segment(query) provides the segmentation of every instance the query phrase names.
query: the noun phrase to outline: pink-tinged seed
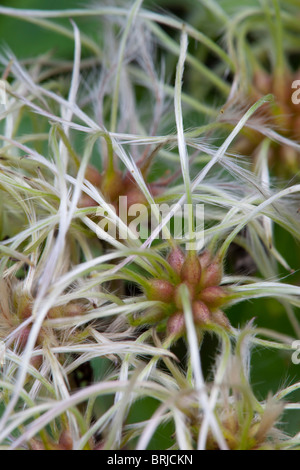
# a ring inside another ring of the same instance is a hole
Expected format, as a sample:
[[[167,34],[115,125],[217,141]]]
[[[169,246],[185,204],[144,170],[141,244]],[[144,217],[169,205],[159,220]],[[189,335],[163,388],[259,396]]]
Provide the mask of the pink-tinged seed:
[[[199,293],[198,298],[200,300],[206,304],[210,308],[217,308],[224,304],[226,301],[228,297],[228,295],[225,290],[221,287],[217,286],[211,286],[213,287],[208,287],[204,289]]]
[[[20,331],[20,332],[17,340],[18,344],[21,349],[24,349],[27,343],[28,339],[31,329],[31,327],[29,326],[24,328]]]
[[[34,367],[35,367],[38,371],[43,363],[43,356],[41,355],[37,355],[39,356],[33,356],[30,361],[30,365]]]
[[[153,300],[165,302],[169,302],[173,301],[174,295],[174,287],[169,281],[165,280],[156,279],[152,279],[148,281],[148,286],[147,291],[146,293],[149,300]]]
[[[203,272],[202,276],[201,283],[204,287],[208,287],[217,286],[221,283],[222,279],[223,273],[222,265],[217,262],[213,262],[207,266]]]
[[[170,253],[167,259],[168,262],[175,272],[179,275],[180,275],[181,270],[184,263],[185,259],[184,253],[182,252],[180,248],[174,248]]]
[[[34,451],[40,451],[45,450],[45,448],[44,444],[40,441],[36,439],[32,439],[30,442],[30,449]]]
[[[175,289],[175,293],[174,298],[176,306],[178,309],[182,309],[183,307],[181,295],[180,291],[180,287],[184,284],[186,285],[189,291],[190,299],[194,299],[195,295],[195,286],[192,285],[187,282],[186,282],[179,284]]]
[[[100,173],[94,166],[90,165],[89,165],[86,170],[85,174],[85,178],[92,184],[95,186],[100,187],[102,179],[102,177]]]
[[[201,267],[200,262],[197,256],[188,254],[182,266],[180,275],[182,280],[192,285],[196,285],[200,282],[201,276]]]
[[[231,327],[230,323],[228,318],[223,311],[219,310],[212,312],[212,318],[213,322],[217,324],[225,329],[230,329]]]
[[[177,312],[170,317],[167,322],[167,330],[168,334],[178,336],[176,335],[181,335],[185,330],[185,325],[184,314],[181,312]]]
[[[71,434],[69,430],[65,430],[61,433],[59,441],[59,447],[63,450],[72,450],[73,448],[73,440]]]
[[[105,450],[105,441],[102,441],[98,443],[94,446],[93,450],[96,451],[100,451]]]
[[[211,255],[207,249],[200,254],[198,258],[200,262],[202,270],[203,269],[204,269],[210,264],[212,260]]]
[[[27,326],[22,329],[16,338],[15,341],[22,350],[25,348],[30,334],[31,328],[31,326]],[[42,344],[45,338],[45,333],[43,329],[41,329],[38,336],[36,343],[38,346],[38,344]]]
[[[197,325],[204,325],[210,323],[211,323],[211,313],[206,304],[200,301],[194,301],[192,305],[192,309],[194,321]]]

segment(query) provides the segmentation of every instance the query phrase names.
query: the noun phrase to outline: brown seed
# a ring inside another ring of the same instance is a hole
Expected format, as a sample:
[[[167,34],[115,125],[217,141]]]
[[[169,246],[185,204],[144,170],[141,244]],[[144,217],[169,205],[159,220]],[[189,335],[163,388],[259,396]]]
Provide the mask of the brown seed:
[[[127,198],[127,207],[128,209],[135,204],[141,204],[145,205],[147,204],[147,200],[143,193],[136,187],[131,188],[126,194],[124,194]]]
[[[35,367],[38,371],[41,366],[43,362],[43,355],[39,355],[37,356],[33,356],[30,361],[30,365],[34,367]]]
[[[27,304],[20,313],[20,318],[23,320],[28,319],[32,314],[32,305],[29,303],[27,303]]]
[[[79,316],[83,314],[85,310],[84,306],[78,303],[68,303],[62,310],[63,316],[68,317]]]
[[[93,207],[98,206],[98,203],[96,201],[86,194],[83,193],[80,198],[79,202],[78,203],[78,208],[82,208]]]
[[[85,173],[85,177],[89,182],[95,186],[100,187],[101,182],[102,178],[100,173],[94,166],[90,165],[88,165],[88,166]]]
[[[115,173],[109,174],[105,174],[102,180],[101,186],[101,190],[106,197],[110,200],[110,202],[117,198],[118,196],[123,195],[124,195],[124,185],[122,172],[118,171],[113,172]]]
[[[78,316],[83,314],[85,310],[83,305],[73,302],[71,302],[66,305],[51,308],[48,313],[48,318],[53,319],[65,317],[69,317]]]
[[[265,72],[261,70],[254,72],[253,82],[256,88],[264,95],[271,93],[272,89],[272,85],[271,76]]]
[[[63,316],[62,309],[62,307],[60,306],[58,307],[54,307],[49,310],[47,316],[50,319],[54,319],[59,318]]]

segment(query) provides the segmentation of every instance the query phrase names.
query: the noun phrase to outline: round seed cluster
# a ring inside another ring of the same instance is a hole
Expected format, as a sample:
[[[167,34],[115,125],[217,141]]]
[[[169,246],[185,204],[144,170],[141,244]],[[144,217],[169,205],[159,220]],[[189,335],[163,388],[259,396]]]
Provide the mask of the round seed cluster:
[[[160,301],[166,304],[165,314],[161,317],[168,316],[167,325],[167,331],[169,335],[180,336],[185,333],[185,324],[182,300],[180,293],[180,286],[185,285],[188,289],[192,306],[194,322],[199,327],[211,324],[216,324],[226,329],[230,329],[230,324],[228,319],[224,312],[220,309],[229,299],[228,293],[224,288],[220,286],[223,274],[222,262],[216,257],[213,258],[208,251],[203,252],[200,256],[190,253],[184,254],[178,247],[169,253],[168,262],[173,269],[176,275],[176,282],[164,279],[149,279],[146,295],[149,300],[153,300]]]

